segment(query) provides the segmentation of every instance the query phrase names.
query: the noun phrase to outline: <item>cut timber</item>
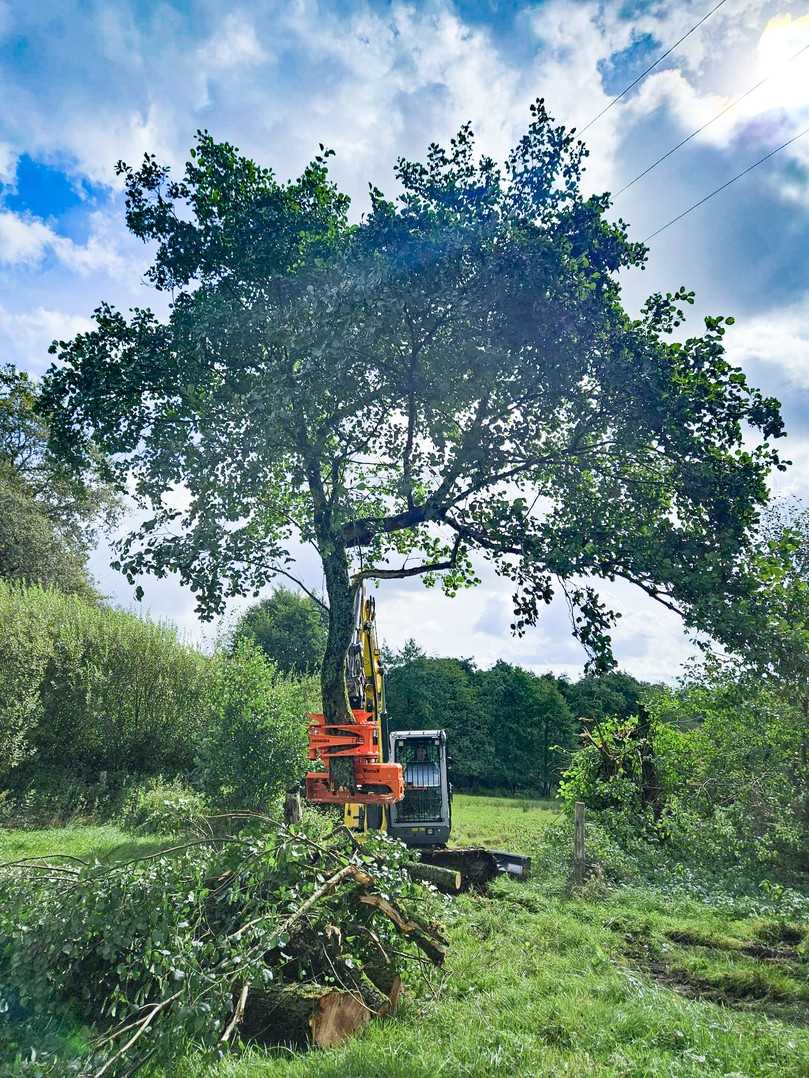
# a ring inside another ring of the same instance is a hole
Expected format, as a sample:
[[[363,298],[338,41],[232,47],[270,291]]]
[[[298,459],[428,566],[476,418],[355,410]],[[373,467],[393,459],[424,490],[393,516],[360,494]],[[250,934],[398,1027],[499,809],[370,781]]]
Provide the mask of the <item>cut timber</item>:
[[[491,880],[501,874],[524,880],[530,875],[531,859],[523,855],[479,847],[453,848],[442,847],[422,850],[421,855],[422,862],[460,872],[463,879],[463,886],[481,889]]]
[[[429,882],[444,892],[453,893],[460,891],[462,886],[462,875],[459,870],[421,862],[414,862],[407,865],[407,871],[413,879]]]
[[[363,972],[366,978],[373,983],[380,992],[388,998],[388,1012],[394,1011],[398,1005],[402,992],[402,980],[398,973],[393,972],[389,966],[383,962],[374,964],[366,963],[363,968]]]
[[[364,1027],[372,1017],[371,1011],[356,993],[315,985],[289,985],[272,988],[252,989],[249,994],[240,1026],[240,1033],[245,1039],[254,1040],[266,1045],[287,1044],[303,1047],[312,1044],[325,1048],[338,1045]]]
[[[388,917],[403,934],[412,940],[430,959],[435,965],[442,965],[446,956],[446,940],[435,925],[429,925],[407,916],[390,901],[379,894],[360,894],[359,901],[363,904],[378,910]]]
[[[422,861],[428,861],[431,865],[460,872],[465,887],[482,888],[500,873],[497,860],[492,852],[484,848],[471,847],[469,848],[442,848],[422,851]]]

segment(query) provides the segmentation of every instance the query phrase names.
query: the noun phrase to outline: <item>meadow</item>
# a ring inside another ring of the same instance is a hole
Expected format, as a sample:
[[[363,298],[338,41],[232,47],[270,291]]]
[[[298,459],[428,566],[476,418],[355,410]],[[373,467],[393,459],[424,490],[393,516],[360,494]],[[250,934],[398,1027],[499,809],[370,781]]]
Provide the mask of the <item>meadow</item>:
[[[261,1078],[266,1075],[402,1078],[439,1075],[697,1076],[804,1076],[809,1074],[809,959],[805,928],[780,915],[762,913],[732,902],[700,901],[664,886],[609,886],[597,877],[578,892],[571,891],[565,868],[569,851],[552,847],[565,839],[554,803],[456,795],[454,802],[454,842],[509,848],[535,857],[535,873],[528,883],[497,881],[485,895],[470,894],[448,901],[444,915],[451,943],[447,966],[407,994],[396,1018],[372,1023],[363,1034],[337,1049],[304,1054],[250,1049],[213,1062],[191,1051],[173,1071],[180,1078]],[[0,831],[0,860],[53,852],[115,860],[158,849],[159,836],[132,836],[116,827],[78,826],[48,831]],[[60,1046],[66,1056],[80,1048],[86,1034],[56,1007],[41,1032],[51,1051]],[[6,1059],[0,1065],[2,1074],[38,1073]]]

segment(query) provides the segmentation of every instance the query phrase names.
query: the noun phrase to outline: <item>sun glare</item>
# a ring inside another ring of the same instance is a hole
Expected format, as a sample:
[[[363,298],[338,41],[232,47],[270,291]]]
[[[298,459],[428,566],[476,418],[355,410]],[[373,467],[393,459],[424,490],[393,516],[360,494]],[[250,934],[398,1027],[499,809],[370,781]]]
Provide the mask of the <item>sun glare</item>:
[[[761,35],[757,49],[757,68],[761,77],[775,76],[765,92],[768,107],[779,106],[789,109],[809,104],[809,51],[793,60],[797,52],[809,43],[809,13],[802,16],[794,17],[790,14],[780,14],[770,19]]]

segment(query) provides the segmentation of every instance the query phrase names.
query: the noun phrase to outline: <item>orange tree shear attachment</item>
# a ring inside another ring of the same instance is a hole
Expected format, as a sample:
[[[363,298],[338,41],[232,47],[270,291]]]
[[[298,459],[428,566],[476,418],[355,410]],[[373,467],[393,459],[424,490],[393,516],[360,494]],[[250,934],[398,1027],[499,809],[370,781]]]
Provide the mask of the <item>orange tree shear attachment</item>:
[[[380,751],[378,725],[372,720],[372,712],[354,709],[355,722],[351,723],[327,724],[323,714],[310,714],[308,755],[310,760],[320,759],[327,767],[323,772],[309,771],[306,777],[306,796],[309,801],[338,804],[393,804],[403,799],[404,785],[401,764],[379,762]]]

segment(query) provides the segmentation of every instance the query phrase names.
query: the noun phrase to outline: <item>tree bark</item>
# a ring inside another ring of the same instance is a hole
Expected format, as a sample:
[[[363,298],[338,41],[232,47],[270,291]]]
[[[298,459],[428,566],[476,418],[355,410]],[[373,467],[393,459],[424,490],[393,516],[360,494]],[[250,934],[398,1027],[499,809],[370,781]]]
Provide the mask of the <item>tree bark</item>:
[[[355,589],[350,580],[348,561],[345,548],[333,543],[330,551],[322,550],[322,555],[329,606],[329,621],[326,645],[321,672],[321,684],[324,712],[327,722],[334,723],[351,722],[353,718],[349,701],[346,680],[346,658],[352,639],[354,627],[354,601]]]
[[[338,1045],[367,1024],[372,1015],[357,993],[310,984],[289,985],[251,990],[246,1002],[245,1012],[239,1028],[243,1037],[265,1044],[290,1044],[302,1047],[313,1044],[326,1048]]]

